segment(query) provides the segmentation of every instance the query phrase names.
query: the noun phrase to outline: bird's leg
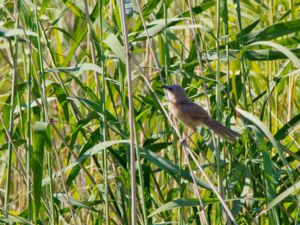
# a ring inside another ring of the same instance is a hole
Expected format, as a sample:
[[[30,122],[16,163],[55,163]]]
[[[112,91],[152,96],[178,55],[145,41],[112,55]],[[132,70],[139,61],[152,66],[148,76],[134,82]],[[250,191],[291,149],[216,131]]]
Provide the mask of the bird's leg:
[[[193,132],[184,138],[181,142],[181,144],[182,144],[186,143],[186,139],[187,141],[196,131],[197,133],[197,129],[193,129]]]

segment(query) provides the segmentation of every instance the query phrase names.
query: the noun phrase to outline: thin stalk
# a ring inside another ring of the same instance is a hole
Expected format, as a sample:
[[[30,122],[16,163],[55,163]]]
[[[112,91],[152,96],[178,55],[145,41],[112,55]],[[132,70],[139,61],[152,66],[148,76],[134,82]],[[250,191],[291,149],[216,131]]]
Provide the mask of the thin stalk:
[[[109,219],[109,202],[108,185],[108,178],[107,161],[108,161],[107,156],[107,148],[103,149],[103,158],[104,166],[103,164],[104,182],[104,186],[105,198],[104,196],[105,202],[105,220],[107,225],[109,225],[110,224]],[[105,143],[106,139],[106,124],[105,126],[106,121],[107,120],[103,119],[103,126],[102,130],[103,134],[103,140]],[[105,88],[103,88],[103,94],[105,97]],[[105,86],[105,82],[103,80],[103,86]],[[105,111],[103,111],[103,116],[105,113]],[[105,109],[105,105],[103,102],[104,107]]]
[[[92,60],[93,64],[96,64],[96,53],[94,39],[93,34],[93,30],[91,20],[89,14],[88,5],[87,0],[83,0],[84,4],[85,11],[87,22],[89,38],[91,48]],[[96,84],[97,93],[100,95],[101,95],[100,85],[98,77],[97,72],[94,72],[94,77]]]
[[[229,47],[228,42],[229,44],[229,39],[228,35],[229,35],[228,15],[228,4],[227,0],[223,0],[222,2],[221,0],[222,6],[222,10],[223,26],[223,30],[225,37],[225,41],[226,61],[226,77],[227,89],[226,87],[227,95],[227,108],[230,109],[231,103],[230,94],[231,90],[230,77],[230,70],[229,51]],[[229,162],[228,169],[225,164],[225,171],[224,169],[225,175],[225,180],[226,188],[227,194],[226,192],[226,197],[229,198],[232,196],[230,191],[227,190],[229,190],[228,185],[228,180],[229,174],[228,176],[228,171],[231,171],[233,162],[232,157],[232,146],[231,146],[224,148],[224,155],[227,156],[229,155]],[[226,126],[230,127],[230,122],[228,122]]]
[[[104,183],[105,201],[105,209],[106,215],[105,220],[106,218],[106,224],[109,225],[109,203],[108,184],[108,172],[107,165],[108,161],[107,154],[107,150],[105,147],[103,150],[103,159],[104,163],[103,167],[104,177]],[[105,142],[107,138],[106,137],[107,129],[106,124],[105,105],[105,98],[106,94],[105,85],[106,87],[104,68],[104,62],[102,62],[103,75],[102,76],[102,105],[103,123],[102,131],[103,135],[103,142]]]
[[[247,77],[246,75],[247,71],[245,58],[243,55],[241,58],[240,70],[241,72],[242,83],[243,83],[245,87],[242,89],[243,97],[243,101],[245,110],[248,111],[247,97],[246,90],[246,85]],[[241,32],[242,30],[242,22],[241,13],[240,0],[234,0],[234,4],[236,5],[236,10],[238,21],[238,31]],[[244,46],[240,46],[241,50],[243,47]]]
[[[164,64],[165,68],[164,67],[165,71],[165,76],[167,79],[168,81],[168,73],[169,69],[168,60],[169,49],[168,46],[168,42],[167,29],[165,29],[164,32],[165,45],[164,52],[164,56],[165,66]],[[168,17],[167,10],[167,5],[166,0],[164,0],[164,17],[165,27],[167,27],[168,21],[167,22]]]
[[[15,51],[13,55],[13,67],[12,88],[11,94],[10,109],[9,130],[9,136],[12,140],[13,136],[14,118],[14,107],[15,95],[17,86],[18,78],[17,66],[18,60],[18,47],[19,37],[20,36],[16,35],[15,40]],[[10,140],[8,143],[8,156],[7,173],[6,188],[4,204],[4,208],[6,212],[10,211],[9,210],[9,205],[8,207],[9,201],[9,196],[11,189],[10,182],[11,184],[11,179],[12,159],[12,150],[13,152],[12,145],[13,144]],[[18,10],[19,6],[18,1],[15,1],[16,9],[16,10],[15,14],[17,19],[16,24],[16,28],[18,28],[19,22]],[[10,43],[11,51],[12,52],[13,52],[11,44]],[[5,213],[5,216],[8,217],[7,213]]]
[[[10,112],[9,131],[9,135],[12,139],[13,135],[13,131],[14,111],[14,102],[17,83],[17,68],[16,64],[17,58],[15,54],[14,59],[14,65],[12,83],[11,99],[10,106]],[[12,158],[12,143],[10,142],[8,142],[8,159],[7,172],[6,189],[4,207],[5,211],[8,211],[9,209],[8,205],[9,201],[10,186],[11,178]],[[16,44],[16,54],[17,52],[18,44]],[[18,40],[18,36],[16,36],[16,43]]]
[[[180,225],[184,225],[184,211],[183,207],[180,207],[180,211],[179,216]],[[176,148],[178,151],[179,149],[179,168],[182,168],[183,163],[181,162],[183,162],[183,158],[182,151],[180,148]],[[181,171],[180,169],[179,182],[180,186],[180,190],[179,197],[180,199],[183,198],[182,187],[183,185],[181,181]],[[194,175],[195,174],[191,173],[192,174],[193,182],[195,183],[194,179]],[[189,166],[189,170],[192,171],[192,167],[191,169],[189,162],[188,164]],[[197,192],[197,194],[198,200],[199,198],[200,199],[198,194]],[[198,215],[201,216],[201,213]],[[187,155],[186,158],[188,159]],[[198,202],[203,202],[201,201],[199,200],[200,201]],[[176,143],[175,145],[177,146]],[[204,207],[203,208],[204,210]]]
[[[103,163],[104,183],[104,192],[105,198],[104,196],[105,202],[105,217],[106,225],[110,225],[109,212],[109,203],[108,182],[108,174],[107,165],[108,161],[107,156],[107,148],[103,149]],[[106,100],[105,95],[106,97],[106,92],[105,87],[106,89],[105,74],[105,69],[104,65],[106,60],[102,58],[104,57],[100,57],[101,63],[101,67],[103,72],[102,76],[101,101],[102,105],[103,125],[102,129],[103,137],[103,142],[105,142],[107,138],[106,136],[107,130],[106,123],[105,106]],[[103,14],[103,9],[102,11],[103,4],[102,0],[100,0],[99,8],[100,14],[99,18],[100,20],[100,49],[101,55],[103,52],[103,18],[102,20]]]
[[[19,129],[20,135],[25,136],[25,130],[24,132],[25,125],[24,127],[25,120],[24,120],[22,111],[20,110],[17,116],[15,117],[19,117],[19,124],[20,128]],[[16,186],[17,190],[23,190],[23,183],[22,178],[26,179],[25,177],[19,176],[17,177]],[[18,89],[17,87],[16,92],[17,103],[16,107],[20,107],[18,108],[21,109],[21,104],[22,98]],[[19,158],[23,158],[23,151],[16,151],[16,157]],[[22,198],[19,197],[18,200],[18,209],[21,210],[22,208]],[[22,164],[19,164],[17,160],[16,166],[18,169],[18,167],[22,168]],[[23,74],[26,74],[26,67],[25,70],[19,73]],[[16,149],[19,150],[21,149]],[[23,55],[23,52],[22,53]],[[26,187],[25,188],[26,190]]]
[[[222,112],[221,96],[221,92],[220,75],[220,59],[219,61],[220,54],[219,49],[220,31],[220,0],[217,0],[217,13],[216,17],[217,22],[216,31],[216,50],[217,54],[216,69],[216,109],[216,119],[219,120],[220,120],[221,115],[220,112]]]
[[[144,224],[147,225],[148,225],[148,219],[146,207],[146,203],[144,193],[145,193],[144,188],[143,172],[141,164],[141,159],[139,151],[136,151],[137,163],[137,167],[139,178],[140,185],[141,191],[140,190],[141,196],[141,197],[143,204],[142,208],[143,212],[143,216]],[[136,131],[135,134],[136,146],[139,146],[138,137]]]
[[[228,42],[229,44],[229,39],[228,34],[229,36],[228,16],[228,8],[227,4],[228,4],[227,0],[223,0],[223,30],[225,37],[226,35],[225,41],[226,59],[226,69],[227,87],[227,96],[228,94],[227,101],[227,107],[230,108],[230,93],[231,89],[230,80],[230,69],[229,52],[229,47]]]
[[[27,82],[28,95],[27,96],[27,107],[28,105],[27,112],[27,137],[26,156],[26,170],[27,190],[27,204],[28,220],[32,221],[31,220],[31,190],[30,173],[31,147],[31,141],[32,143],[31,136],[31,115],[30,117],[31,111],[31,84],[32,80],[31,73],[31,57],[27,57],[29,58],[29,64],[28,69],[29,67]]]
[[[216,117],[219,122],[221,119],[222,106],[221,97],[221,93],[220,72],[220,62],[219,58],[220,54],[219,50],[220,30],[220,0],[217,0],[216,11],[217,12],[216,17],[216,50],[217,54],[216,69]],[[216,160],[217,168],[218,186],[218,190],[222,197],[223,197],[223,187],[222,183],[223,179],[221,170],[220,159],[221,155],[220,150],[221,152],[220,144],[220,140],[218,136],[216,139]],[[222,214],[222,210],[220,210],[221,215]]]
[[[287,100],[288,104],[287,117],[287,121],[290,121],[292,117],[293,113],[294,100],[295,86],[295,76],[290,76],[288,79],[288,96],[287,94],[288,99]],[[294,4],[293,0],[290,0],[290,7],[292,11],[290,15],[290,20],[293,20],[293,8]]]
[[[52,162],[52,158],[51,153],[50,151],[46,151],[47,160],[49,176],[50,180],[49,184],[50,196],[50,218],[51,222],[50,223],[51,225],[55,225],[54,221],[54,206],[53,195],[52,174],[53,167]],[[70,209],[71,211],[73,210],[71,209]],[[54,140],[53,141],[54,143]],[[63,174],[62,175],[63,177]]]
[[[124,0],[120,0],[121,13],[122,27],[124,42],[126,58],[126,70],[128,87],[129,115],[128,113],[129,118],[130,134],[130,163],[131,185],[131,223],[132,225],[136,225],[137,208],[136,203],[136,184],[135,151],[135,147],[134,120],[133,102],[132,89],[131,71],[130,62],[130,52],[128,38],[127,22],[126,19]]]
[[[240,0],[235,0],[232,2],[236,5],[236,9],[238,21],[238,31],[240,32],[242,29],[242,22],[241,11],[240,4]]]
[[[42,89],[41,96],[43,107],[43,116],[42,114],[43,121],[46,121],[46,119],[48,112],[48,108],[46,98],[46,92],[45,79],[44,74],[45,76],[44,69],[43,58],[42,53],[41,44],[40,27],[37,10],[36,1],[34,1],[34,11],[36,26],[37,32],[37,36],[38,42],[37,40],[38,48],[38,56],[39,64],[40,74],[37,74],[38,78],[38,80],[41,80],[41,87]]]
[[[300,198],[298,194],[297,196],[297,201],[296,206],[297,204],[297,209],[295,218],[299,218],[300,210]],[[297,225],[298,223],[298,222],[296,219],[294,224]]]

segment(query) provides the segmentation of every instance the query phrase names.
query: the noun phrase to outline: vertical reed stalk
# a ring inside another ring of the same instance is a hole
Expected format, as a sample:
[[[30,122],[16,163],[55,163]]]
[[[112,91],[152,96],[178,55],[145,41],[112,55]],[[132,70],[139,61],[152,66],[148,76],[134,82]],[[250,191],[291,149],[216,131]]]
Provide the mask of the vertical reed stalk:
[[[53,194],[53,184],[52,173],[53,169],[52,154],[50,151],[46,151],[47,164],[48,168],[48,173],[50,178],[49,187],[50,203],[49,201],[50,209],[50,223],[51,225],[55,225],[54,211],[55,205],[54,207]],[[72,209],[70,209],[71,211],[72,214]],[[72,215],[73,217],[73,214]]]
[[[106,119],[106,90],[105,73],[106,75],[105,66],[105,59],[102,57],[103,51],[103,2],[104,1],[100,0],[99,8],[100,16],[99,15],[100,23],[100,52],[101,54],[100,59],[101,67],[103,72],[102,77],[101,100],[102,106],[103,123],[102,132],[103,138],[103,142],[105,142],[107,137],[106,132],[107,134]],[[104,188],[104,192],[105,198],[104,196],[105,202],[105,217],[106,225],[110,225],[109,204],[109,199],[108,186],[109,188],[108,179],[108,170],[107,165],[108,161],[107,156],[107,150],[105,147],[103,150],[103,158]]]
[[[32,216],[31,207],[31,189],[30,174],[31,174],[30,170],[31,150],[31,142],[32,144],[31,135],[31,84],[32,80],[31,73],[32,72],[31,69],[32,65],[31,64],[31,58],[29,55],[28,60],[29,58],[28,69],[27,88],[28,93],[27,94],[27,107],[28,105],[27,112],[27,134],[26,153],[26,172],[27,192],[27,206],[28,220],[30,221]]]
[[[130,52],[128,38],[127,22],[126,19],[124,0],[120,0],[121,13],[122,29],[126,58],[125,57],[126,63],[126,70],[128,89],[129,112],[128,117],[129,117],[130,135],[130,163],[131,185],[131,223],[132,225],[136,225],[137,220],[136,219],[137,212],[136,193],[136,179],[135,156],[135,150],[134,117],[134,111],[132,91],[131,69],[130,64]]]
[[[9,139],[13,140],[14,120],[14,109],[15,95],[17,90],[18,76],[17,66],[18,62],[18,52],[19,36],[17,35],[15,39],[15,46],[14,53],[10,41],[11,52],[13,56],[13,74],[12,79],[11,96],[10,107],[9,128]],[[12,141],[8,141],[8,155],[7,170],[6,189],[4,203],[5,216],[7,217],[8,216],[7,212],[9,211],[9,205],[8,207],[9,201],[10,203],[9,197],[11,190],[11,183],[12,157],[12,153],[13,149],[12,148]],[[15,7],[15,17],[17,21],[16,22],[16,28],[18,28],[19,24],[19,1],[14,1]]]
[[[46,100],[47,96],[46,95],[45,76],[44,66],[43,59],[43,54],[42,50],[41,45],[40,25],[37,10],[37,4],[36,0],[33,1],[34,7],[34,13],[36,29],[38,41],[37,40],[38,48],[38,54],[39,70],[37,76],[38,81],[39,79],[39,84],[41,84],[41,93],[42,105],[43,105],[42,109],[43,113],[42,115],[43,121],[47,121],[46,120],[48,113],[48,105]]]
[[[87,21],[88,32],[90,45],[91,49],[92,59],[93,64],[96,64],[96,53],[94,39],[93,34],[93,30],[91,21],[89,13],[88,5],[87,0],[83,0],[84,4],[85,13]],[[94,77],[96,84],[96,89],[98,94],[101,95],[101,92],[100,85],[98,77],[97,72],[94,72]]]
[[[220,4],[221,4],[220,0],[217,0],[216,9],[216,50],[217,54],[216,67],[216,120],[221,121],[222,104],[221,93],[220,69],[220,51],[219,47],[220,35]],[[218,136],[216,139],[216,161],[217,167],[218,187],[218,191],[223,198],[223,180],[221,167],[220,163],[221,151],[220,140]],[[222,210],[220,210],[221,215],[222,214]],[[222,206],[221,203],[220,206]]]

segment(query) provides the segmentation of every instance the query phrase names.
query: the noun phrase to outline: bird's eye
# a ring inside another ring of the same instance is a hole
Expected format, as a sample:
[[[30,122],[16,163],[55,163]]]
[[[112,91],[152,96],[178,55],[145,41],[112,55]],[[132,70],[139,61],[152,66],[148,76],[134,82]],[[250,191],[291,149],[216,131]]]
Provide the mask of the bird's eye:
[[[169,87],[169,90],[172,91],[174,89],[171,87]]]

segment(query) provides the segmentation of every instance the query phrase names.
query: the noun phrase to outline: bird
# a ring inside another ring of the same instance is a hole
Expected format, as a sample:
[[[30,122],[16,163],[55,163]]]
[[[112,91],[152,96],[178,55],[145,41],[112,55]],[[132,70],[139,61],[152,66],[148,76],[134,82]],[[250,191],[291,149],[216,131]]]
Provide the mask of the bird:
[[[176,85],[163,85],[162,88],[166,89],[168,99],[169,109],[175,118],[179,119],[183,124],[190,128],[193,132],[182,140],[182,144],[188,139],[196,132],[198,126],[205,126],[209,128],[213,131],[219,136],[232,142],[236,142],[240,136],[240,134],[226,127],[219,122],[211,118],[208,113],[204,108],[197,104],[191,101],[187,95],[184,88],[179,85],[175,84]]]

